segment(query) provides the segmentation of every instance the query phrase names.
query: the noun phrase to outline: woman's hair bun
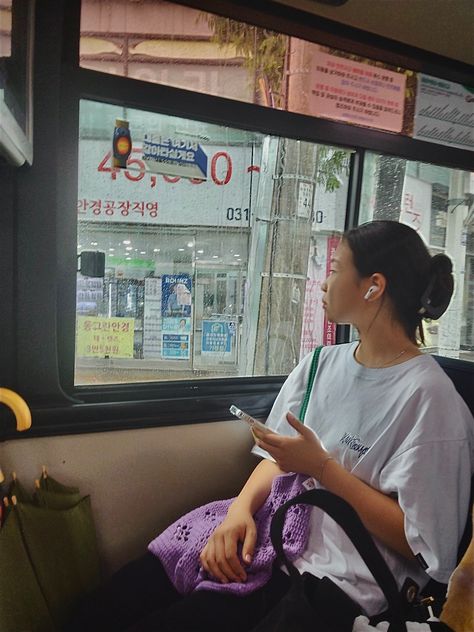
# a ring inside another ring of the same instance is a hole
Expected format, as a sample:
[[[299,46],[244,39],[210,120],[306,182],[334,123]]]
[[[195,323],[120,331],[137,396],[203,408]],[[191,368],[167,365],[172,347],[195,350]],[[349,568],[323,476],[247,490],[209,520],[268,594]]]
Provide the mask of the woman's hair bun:
[[[434,319],[438,319],[445,312],[449,305],[454,289],[454,281],[452,273],[452,262],[450,258],[443,254],[437,254],[431,258],[430,274],[430,278],[427,286],[420,300],[421,304],[420,312],[425,318]]]
[[[432,257],[431,262],[431,267],[432,273],[440,277],[447,276],[451,275],[453,269],[452,262],[450,258],[444,254],[437,254]]]

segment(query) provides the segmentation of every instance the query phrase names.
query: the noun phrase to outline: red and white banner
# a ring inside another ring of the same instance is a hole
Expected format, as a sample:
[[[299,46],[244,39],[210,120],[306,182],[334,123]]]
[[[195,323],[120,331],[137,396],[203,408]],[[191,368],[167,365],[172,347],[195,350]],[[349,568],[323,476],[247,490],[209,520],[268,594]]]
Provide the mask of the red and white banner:
[[[318,345],[331,345],[336,343],[336,325],[328,321],[322,306],[322,294],[321,286],[329,274],[330,262],[339,242],[340,238],[336,237],[317,236],[309,257],[303,314],[303,318],[300,349],[300,360]]]

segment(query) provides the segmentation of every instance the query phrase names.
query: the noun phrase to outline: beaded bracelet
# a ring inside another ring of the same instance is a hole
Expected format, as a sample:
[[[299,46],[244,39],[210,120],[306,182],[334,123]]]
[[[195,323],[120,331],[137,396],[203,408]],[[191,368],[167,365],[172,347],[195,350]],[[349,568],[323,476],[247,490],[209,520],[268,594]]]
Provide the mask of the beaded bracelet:
[[[316,479],[321,484],[322,484],[322,480],[325,468],[327,464],[330,460],[335,460],[333,456],[327,456],[320,466],[319,478],[318,476]]]

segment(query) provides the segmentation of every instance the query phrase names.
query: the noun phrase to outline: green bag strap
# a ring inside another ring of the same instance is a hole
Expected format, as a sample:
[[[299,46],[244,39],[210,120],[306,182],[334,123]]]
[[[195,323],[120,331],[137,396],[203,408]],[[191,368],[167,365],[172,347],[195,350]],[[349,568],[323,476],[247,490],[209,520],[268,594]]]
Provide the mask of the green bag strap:
[[[299,420],[303,422],[306,412],[311,393],[317,369],[320,353],[323,347],[319,346],[314,349],[308,380],[307,386],[303,401],[301,407],[299,415]]]

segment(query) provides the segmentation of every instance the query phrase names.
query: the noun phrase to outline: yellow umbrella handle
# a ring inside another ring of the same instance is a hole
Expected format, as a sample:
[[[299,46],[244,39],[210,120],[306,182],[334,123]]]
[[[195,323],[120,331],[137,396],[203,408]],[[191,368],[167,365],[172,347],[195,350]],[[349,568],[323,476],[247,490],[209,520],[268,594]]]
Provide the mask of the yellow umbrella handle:
[[[2,403],[9,407],[13,412],[16,419],[17,431],[24,431],[31,427],[31,413],[29,408],[24,399],[15,392],[6,388],[0,388],[0,403]]]

